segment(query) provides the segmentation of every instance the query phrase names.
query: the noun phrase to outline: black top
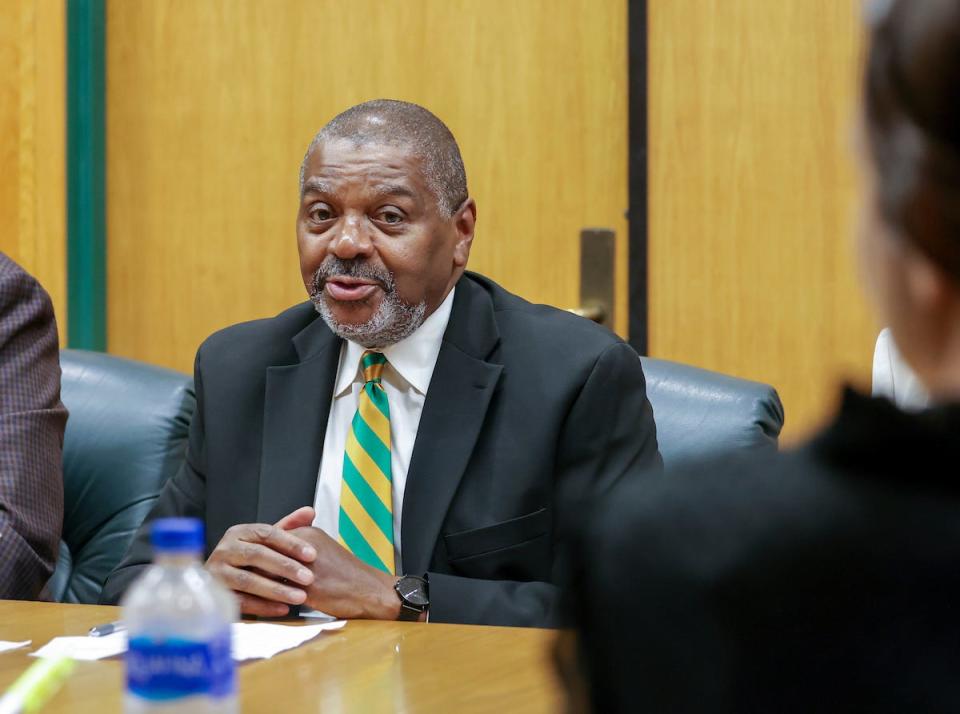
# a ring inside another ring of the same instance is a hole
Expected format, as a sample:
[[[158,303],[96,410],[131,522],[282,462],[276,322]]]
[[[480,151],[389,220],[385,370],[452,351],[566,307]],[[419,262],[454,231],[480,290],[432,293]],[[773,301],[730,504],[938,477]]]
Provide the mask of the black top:
[[[607,500],[574,545],[571,608],[581,627],[581,663],[591,684],[596,711],[670,712],[959,711],[960,703],[960,404],[938,406],[917,414],[902,412],[887,400],[866,398],[848,390],[836,421],[805,447],[784,455],[697,465],[618,489],[615,498]]]

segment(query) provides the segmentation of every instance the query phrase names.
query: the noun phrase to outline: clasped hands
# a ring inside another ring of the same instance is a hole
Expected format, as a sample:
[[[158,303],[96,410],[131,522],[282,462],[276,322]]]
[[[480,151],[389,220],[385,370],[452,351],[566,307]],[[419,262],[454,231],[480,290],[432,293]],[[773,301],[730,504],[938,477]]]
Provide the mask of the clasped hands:
[[[288,615],[290,605],[305,605],[341,619],[397,619],[401,603],[394,589],[396,578],[364,563],[321,530],[312,526],[315,514],[312,507],[302,507],[273,524],[239,524],[228,529],[206,562],[206,567],[238,596],[241,614],[274,617]]]

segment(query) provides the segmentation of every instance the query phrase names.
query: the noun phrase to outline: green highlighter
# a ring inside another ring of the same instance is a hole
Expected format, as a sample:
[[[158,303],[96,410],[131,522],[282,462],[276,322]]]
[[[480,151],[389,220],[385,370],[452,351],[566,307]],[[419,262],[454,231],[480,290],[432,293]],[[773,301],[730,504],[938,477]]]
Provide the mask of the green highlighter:
[[[54,695],[76,665],[74,660],[64,656],[39,659],[32,665],[17,679],[0,699],[0,714],[26,714],[39,711],[45,702]]]

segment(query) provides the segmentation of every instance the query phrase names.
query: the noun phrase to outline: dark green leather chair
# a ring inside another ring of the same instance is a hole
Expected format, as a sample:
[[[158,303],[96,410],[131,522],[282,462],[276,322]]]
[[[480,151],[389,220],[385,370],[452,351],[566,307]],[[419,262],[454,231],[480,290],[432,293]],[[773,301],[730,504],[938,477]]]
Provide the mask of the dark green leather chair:
[[[784,422],[784,410],[776,390],[768,385],[665,360],[641,357],[647,384],[647,393],[654,412],[660,450],[667,468],[687,460],[701,460],[733,451],[775,451],[778,447],[778,438]]]
[[[65,511],[59,562],[48,587],[56,601],[97,603],[104,580],[119,561],[156,498],[162,485],[178,468],[184,457],[189,423],[195,404],[192,379],[178,372],[99,353],[71,350],[61,351],[62,399],[70,413],[65,433],[63,454]]]

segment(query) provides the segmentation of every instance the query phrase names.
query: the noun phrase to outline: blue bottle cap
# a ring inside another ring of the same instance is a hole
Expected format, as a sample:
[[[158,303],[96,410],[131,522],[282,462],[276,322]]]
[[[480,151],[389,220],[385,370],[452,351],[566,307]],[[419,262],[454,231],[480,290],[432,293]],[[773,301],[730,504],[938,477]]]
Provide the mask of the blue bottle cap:
[[[204,547],[204,525],[201,520],[194,518],[162,518],[154,521],[151,525],[151,544],[156,551],[171,552],[191,552],[202,551]]]

